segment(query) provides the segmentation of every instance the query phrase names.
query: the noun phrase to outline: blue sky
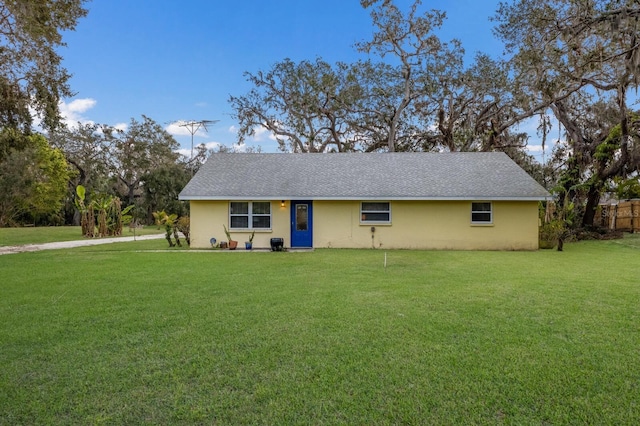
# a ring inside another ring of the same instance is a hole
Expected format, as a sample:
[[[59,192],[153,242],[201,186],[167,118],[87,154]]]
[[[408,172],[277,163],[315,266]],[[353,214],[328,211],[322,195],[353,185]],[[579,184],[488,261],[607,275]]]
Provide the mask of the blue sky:
[[[243,95],[250,89],[242,73],[270,69],[273,64],[286,58],[296,61],[320,57],[329,62],[358,60],[362,55],[353,48],[354,43],[369,39],[373,30],[368,12],[361,7],[358,0],[277,0],[273,1],[257,0],[232,1],[210,0],[186,0],[181,2],[164,0],[93,0],[87,4],[90,14],[79,22],[76,31],[65,34],[66,47],[61,50],[65,65],[72,74],[71,87],[78,95],[65,101],[61,109],[70,122],[86,121],[123,126],[133,118],[140,119],[143,113],[164,125],[188,152],[192,138],[187,134],[176,134],[186,129],[168,125],[178,120],[220,120],[205,134],[195,134],[194,143],[233,145],[236,139],[233,129],[238,126],[230,116],[229,95]],[[499,0],[424,0],[422,8],[446,10],[448,18],[439,34],[443,40],[460,39],[470,60],[478,50],[499,57],[503,47],[492,35],[490,18],[495,10]],[[262,131],[248,145],[260,145],[265,152],[275,152],[277,144]],[[406,11],[413,1],[396,0],[397,4]]]

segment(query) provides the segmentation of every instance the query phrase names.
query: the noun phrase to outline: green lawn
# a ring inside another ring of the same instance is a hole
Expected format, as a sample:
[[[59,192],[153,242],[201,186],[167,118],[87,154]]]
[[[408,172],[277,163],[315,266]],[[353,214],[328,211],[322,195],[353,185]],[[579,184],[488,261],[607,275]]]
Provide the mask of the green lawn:
[[[566,244],[565,251],[510,252],[387,251],[387,270],[383,269],[384,250],[318,250],[309,253],[141,252],[136,250],[166,247],[162,240],[0,256],[0,424],[412,424],[640,424],[640,285],[638,277],[639,239],[635,236],[623,240]]]
[[[63,226],[59,227],[37,227],[15,228],[0,228],[0,246],[9,246],[66,241],[81,240],[83,238],[80,226]],[[136,229],[136,235],[143,235],[161,233],[165,232],[156,226],[149,226],[142,229]],[[125,226],[122,236],[134,236],[133,231]]]

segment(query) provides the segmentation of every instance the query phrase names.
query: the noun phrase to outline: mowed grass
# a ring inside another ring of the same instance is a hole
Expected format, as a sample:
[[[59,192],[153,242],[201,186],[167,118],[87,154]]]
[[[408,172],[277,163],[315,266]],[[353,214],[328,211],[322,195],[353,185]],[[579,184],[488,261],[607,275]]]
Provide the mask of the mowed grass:
[[[637,237],[622,241],[586,242],[565,245],[566,251],[510,252],[388,251],[385,271],[383,250],[318,250],[310,253],[142,252],[138,249],[163,248],[162,240],[0,256],[0,424],[14,424],[536,424],[640,424],[640,294]]]
[[[0,246],[13,246],[31,244],[80,240],[84,239],[80,226],[61,226],[59,227],[37,227],[15,228],[0,228]],[[164,231],[155,226],[147,226],[147,227],[136,229],[135,235],[143,235],[163,233]],[[134,232],[127,227],[125,227],[121,236],[134,236]]]

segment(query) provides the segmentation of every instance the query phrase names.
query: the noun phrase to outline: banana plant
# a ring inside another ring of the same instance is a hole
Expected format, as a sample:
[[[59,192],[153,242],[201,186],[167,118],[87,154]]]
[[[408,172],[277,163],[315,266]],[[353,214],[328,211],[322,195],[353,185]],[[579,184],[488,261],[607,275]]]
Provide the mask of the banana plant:
[[[96,233],[94,211],[93,207],[91,203],[87,204],[86,195],[86,190],[84,186],[78,185],[76,188],[76,197],[74,200],[74,204],[81,216],[81,228],[83,236],[90,238],[94,237]]]
[[[181,246],[176,226],[177,216],[176,214],[168,214],[164,211],[160,211],[152,213],[154,218],[157,225],[165,227],[165,237],[169,243],[169,247],[173,247],[176,245]],[[175,239],[176,243],[174,244],[171,238],[172,234]]]
[[[105,194],[99,194],[95,196],[91,203],[92,207],[98,212],[98,237],[104,237],[109,235],[108,216],[108,212],[111,208],[115,197]]]

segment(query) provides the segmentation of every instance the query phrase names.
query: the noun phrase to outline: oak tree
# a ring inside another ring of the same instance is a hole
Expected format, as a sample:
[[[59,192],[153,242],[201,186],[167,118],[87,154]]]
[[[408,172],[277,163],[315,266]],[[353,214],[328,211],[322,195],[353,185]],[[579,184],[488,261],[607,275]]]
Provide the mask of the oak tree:
[[[587,202],[581,218],[582,225],[591,225],[599,198],[608,181],[615,177],[623,178],[637,172],[640,161],[635,120],[628,97],[631,89],[637,89],[640,75],[640,3],[632,0],[596,0],[587,2],[574,0],[518,0],[511,3],[501,3],[495,18],[499,24],[495,32],[506,44],[507,49],[514,53],[513,62],[518,84],[514,85],[514,89],[525,95],[531,104],[548,107],[563,127],[568,146],[562,148],[566,163],[560,187],[562,193],[561,202],[566,198],[580,206]]]
[[[59,123],[58,103],[62,98],[72,96],[72,92],[68,82],[70,75],[62,65],[62,59],[59,53],[59,48],[64,45],[62,32],[74,29],[79,19],[87,14],[87,10],[83,6],[85,0],[2,0],[0,4],[0,129],[16,129],[11,138],[5,133],[0,145],[0,161],[11,147],[19,147],[28,142],[21,135],[30,133],[32,121],[31,109],[41,116],[44,129],[54,129]]]
[[[175,164],[179,157],[177,151],[179,144],[165,129],[152,119],[143,115],[141,122],[132,118],[126,130],[122,131],[114,128],[104,128],[105,136],[111,145],[109,162],[112,174],[115,178],[116,192],[128,205],[134,204],[137,198],[141,196],[141,182],[144,176],[157,169]]]
[[[239,122],[238,139],[239,143],[243,143],[247,137],[256,135],[258,129],[265,130],[274,136],[282,151],[303,152],[322,152],[332,149],[340,152],[349,151],[352,147],[348,139],[348,129],[347,122],[348,108],[354,96],[358,96],[358,86],[349,73],[348,67],[342,64],[331,65],[319,58],[314,61],[305,60],[297,63],[287,59],[277,63],[268,72],[245,73],[247,80],[255,86],[245,96],[230,96],[229,101],[234,111],[233,116]]]
[[[386,147],[389,152],[395,151],[398,144],[398,130],[402,122],[410,122],[409,107],[419,98],[432,93],[438,89],[438,78],[446,74],[452,62],[458,60],[462,52],[461,44],[456,39],[446,44],[434,32],[441,27],[446,17],[444,12],[438,10],[420,11],[421,0],[415,0],[406,15],[391,0],[361,0],[361,5],[369,10],[374,27],[374,33],[371,40],[355,44],[357,49],[368,54],[376,53],[382,59],[389,58],[391,66],[395,60],[398,64],[392,67],[393,72],[387,74],[387,83],[400,88],[400,93],[390,111],[392,112],[388,124]]]

